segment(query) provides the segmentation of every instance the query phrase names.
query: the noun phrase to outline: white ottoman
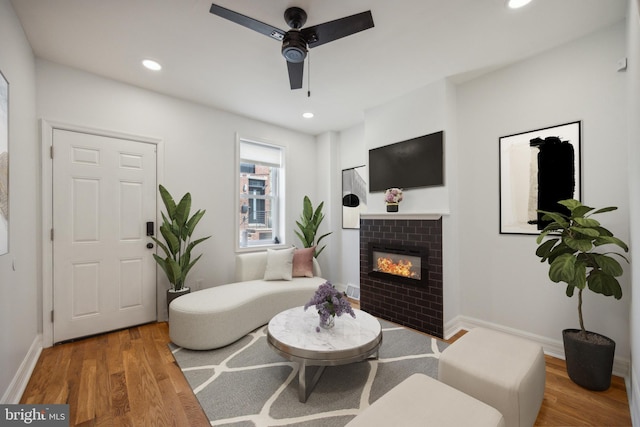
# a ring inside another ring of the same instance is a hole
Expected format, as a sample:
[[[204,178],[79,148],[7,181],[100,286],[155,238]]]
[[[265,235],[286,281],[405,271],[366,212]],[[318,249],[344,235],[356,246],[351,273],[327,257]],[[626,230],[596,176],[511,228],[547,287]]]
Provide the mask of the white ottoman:
[[[448,427],[504,427],[505,423],[501,414],[495,409],[457,390],[423,374],[414,374],[396,386],[349,422],[346,427],[413,427],[417,426]]]
[[[438,377],[441,381],[495,408],[503,414],[507,427],[528,427],[533,426],[542,403],[544,395],[546,370],[543,351],[540,345],[527,340],[503,333],[476,327],[444,350],[439,358]]]

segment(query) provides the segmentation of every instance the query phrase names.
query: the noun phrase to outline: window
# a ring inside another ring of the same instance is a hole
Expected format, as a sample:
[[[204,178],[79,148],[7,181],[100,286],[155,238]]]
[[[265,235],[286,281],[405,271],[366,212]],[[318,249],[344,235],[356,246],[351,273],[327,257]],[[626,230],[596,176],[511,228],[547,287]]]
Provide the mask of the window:
[[[238,143],[238,162],[239,180],[237,181],[239,190],[238,197],[238,249],[260,246],[270,246],[280,244],[284,242],[283,214],[284,210],[284,148],[276,145],[239,138]]]

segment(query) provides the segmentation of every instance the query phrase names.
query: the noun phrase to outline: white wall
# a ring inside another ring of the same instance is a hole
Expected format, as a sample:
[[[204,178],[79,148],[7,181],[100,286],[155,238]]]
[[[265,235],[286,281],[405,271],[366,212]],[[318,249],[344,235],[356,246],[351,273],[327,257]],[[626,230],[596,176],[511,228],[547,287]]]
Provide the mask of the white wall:
[[[359,229],[342,229],[342,209],[340,209],[340,244],[342,248],[342,252],[339,266],[340,272],[340,281],[346,289],[349,284],[359,287],[360,283],[360,258],[359,235]],[[340,178],[343,170],[366,165],[368,160],[364,140],[364,124],[360,124],[340,132],[339,158],[340,164]]]
[[[322,271],[322,276],[328,279],[339,289],[344,289],[340,276],[340,262],[342,250],[340,243],[340,233],[341,223],[339,219],[341,206],[340,202],[341,178],[338,159],[339,151],[339,134],[335,132],[327,132],[317,137],[317,146],[315,156],[307,160],[317,166],[317,199],[311,199],[314,210],[324,201],[323,212],[325,217],[316,234],[316,243],[318,238],[327,233],[332,232],[321,241],[319,247],[326,246],[318,258]],[[302,198],[297,204],[302,210]],[[300,244],[299,238],[295,243]]]
[[[0,403],[17,403],[28,379],[20,376],[37,357],[39,349],[39,294],[38,290],[40,253],[37,241],[40,208],[38,202],[38,139],[35,115],[35,71],[33,54],[9,0],[0,0],[0,69],[9,83],[9,94],[10,212],[10,242],[9,253],[0,257]]]
[[[629,190],[631,225],[631,246],[634,250],[640,246],[640,146],[638,142],[640,138],[640,89],[640,1],[631,1],[627,21],[627,43],[628,69],[627,73],[628,93],[628,113],[629,135],[628,139],[629,151]],[[635,256],[631,264],[632,284],[636,289],[631,296],[631,369],[630,400],[632,421],[635,426],[640,425],[640,293],[638,289],[640,282],[640,263]]]
[[[460,245],[464,244],[460,237],[461,201],[459,187],[460,176],[463,172],[458,165],[458,161],[461,151],[458,138],[459,133],[457,119],[457,87],[449,81],[445,81],[445,88],[446,103],[445,108],[445,128],[447,132],[446,140],[447,144],[445,164],[447,172],[446,186],[448,191],[449,207],[449,214],[443,217],[443,308],[444,329],[446,337],[450,337],[458,327],[452,324],[461,314],[461,294],[464,288],[460,278],[462,269],[460,267]]]
[[[432,133],[445,130],[445,159],[450,160],[449,149],[452,144],[447,126],[448,99],[447,94],[448,87],[446,81],[440,81],[432,84],[396,99],[384,105],[365,111],[365,147],[367,151],[371,149]],[[449,212],[449,190],[447,185],[451,171],[450,163],[445,164],[445,186],[413,189],[405,190],[399,208],[401,213],[417,212],[422,213]],[[368,211],[377,213],[386,212],[383,192],[368,193]]]
[[[316,169],[316,142],[314,137],[123,84],[43,60],[36,61],[37,77],[37,112],[38,118],[92,128],[108,130],[161,139],[164,147],[163,184],[177,197],[188,191],[192,194],[194,208],[204,208],[207,212],[197,227],[200,234],[213,236],[198,247],[205,255],[190,273],[188,281],[194,283],[201,278],[204,288],[232,281],[234,272],[235,224],[237,214],[232,195],[236,166],[234,162],[235,134],[269,141],[286,147],[286,196],[288,201],[286,211],[286,244],[299,244],[294,233],[295,221],[300,215],[304,194],[317,200]],[[167,284],[164,275],[160,274],[159,297],[162,301]],[[167,311],[165,305],[160,303],[159,310]],[[166,318],[161,311],[160,319]]]
[[[586,204],[598,207],[614,205],[621,209],[602,218],[613,232],[625,241],[629,240],[627,168],[626,75],[615,71],[617,61],[625,55],[625,27],[622,23],[616,26],[458,86],[458,157],[460,188],[460,253],[461,311],[465,316],[533,334],[560,343],[562,329],[578,327],[577,298],[566,298],[564,285],[551,283],[547,276],[547,264],[541,264],[535,254],[536,244],[534,235],[499,235],[498,152],[498,137],[578,120],[583,122],[582,144],[583,200]],[[616,357],[629,360],[629,335],[630,271],[627,267],[621,281],[624,296],[621,301],[590,293],[586,294],[583,309],[586,328],[613,338],[617,343]]]

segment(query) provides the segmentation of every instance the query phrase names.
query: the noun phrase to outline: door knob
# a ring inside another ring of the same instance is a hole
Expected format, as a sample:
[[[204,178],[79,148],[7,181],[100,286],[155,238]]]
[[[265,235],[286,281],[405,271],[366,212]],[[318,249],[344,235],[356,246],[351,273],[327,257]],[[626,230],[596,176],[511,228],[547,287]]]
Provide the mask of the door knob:
[[[153,243],[149,243],[151,242],[147,243],[146,247],[149,249],[152,249],[154,247]]]

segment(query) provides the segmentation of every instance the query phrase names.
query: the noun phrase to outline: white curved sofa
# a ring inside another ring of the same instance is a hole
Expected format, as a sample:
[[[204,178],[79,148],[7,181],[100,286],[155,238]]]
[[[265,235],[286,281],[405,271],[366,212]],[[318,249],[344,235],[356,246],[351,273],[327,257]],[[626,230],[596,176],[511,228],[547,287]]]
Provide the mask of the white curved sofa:
[[[313,277],[294,277],[290,280],[264,280],[267,263],[267,252],[240,254],[236,256],[235,283],[218,286],[194,292],[180,297],[171,302],[169,309],[169,330],[171,341],[178,346],[195,350],[215,349],[232,343],[259,327],[268,323],[272,317],[284,310],[306,304],[312,297],[318,286],[327,280],[322,278],[320,268],[315,258],[313,258]]]

